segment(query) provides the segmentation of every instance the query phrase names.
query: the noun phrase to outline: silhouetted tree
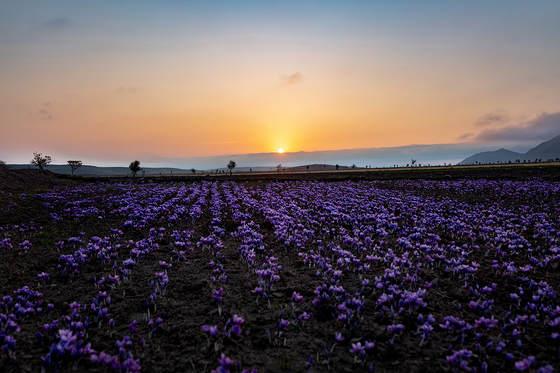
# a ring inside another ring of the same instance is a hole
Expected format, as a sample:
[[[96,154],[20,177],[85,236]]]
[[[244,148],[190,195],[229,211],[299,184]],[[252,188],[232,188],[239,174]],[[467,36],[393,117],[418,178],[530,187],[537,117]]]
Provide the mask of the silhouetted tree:
[[[197,170],[195,168],[191,168],[191,172],[194,174],[195,174]]]
[[[72,177],[73,175],[75,170],[82,166],[82,161],[78,160],[69,160],[67,161],[68,165],[71,167],[72,173]]]
[[[335,166],[337,171],[338,169],[339,171],[339,166],[337,163]]]
[[[354,163],[352,166],[352,169],[355,169],[356,167],[356,166]]]
[[[309,165],[306,166],[307,171],[309,171]]]
[[[0,161],[0,170],[5,169],[3,170],[9,169],[9,165],[8,167],[5,162],[1,160]]]
[[[133,174],[133,176],[136,176],[136,173],[141,170],[140,163],[140,161],[136,160],[132,162],[131,162],[129,166],[129,168]]]
[[[51,158],[52,157],[48,156],[43,157],[41,153],[34,152],[33,155],[33,159],[29,162],[33,165],[38,166],[41,170],[49,164],[51,163]]]
[[[236,166],[237,165],[235,161],[232,160],[231,159],[227,165],[227,167],[230,171],[230,175],[232,175],[232,172],[233,170]]]
[[[276,167],[278,172],[280,172],[281,168],[282,170],[282,165],[280,164],[279,163]]]

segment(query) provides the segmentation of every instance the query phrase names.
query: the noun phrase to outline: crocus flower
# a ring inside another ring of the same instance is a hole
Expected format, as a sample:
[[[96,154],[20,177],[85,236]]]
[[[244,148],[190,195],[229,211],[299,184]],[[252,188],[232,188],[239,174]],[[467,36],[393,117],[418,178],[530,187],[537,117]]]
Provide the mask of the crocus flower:
[[[514,365],[516,370],[519,371],[524,371],[530,368],[530,367],[535,361],[535,357],[533,356],[531,356],[527,358],[517,362]]]
[[[286,320],[282,319],[281,320],[279,324],[278,329],[280,330],[284,328],[290,324],[290,322]]]
[[[364,352],[365,350],[363,346],[362,346],[360,342],[356,342],[358,343],[352,343],[352,349],[349,350],[351,353],[360,354]]]

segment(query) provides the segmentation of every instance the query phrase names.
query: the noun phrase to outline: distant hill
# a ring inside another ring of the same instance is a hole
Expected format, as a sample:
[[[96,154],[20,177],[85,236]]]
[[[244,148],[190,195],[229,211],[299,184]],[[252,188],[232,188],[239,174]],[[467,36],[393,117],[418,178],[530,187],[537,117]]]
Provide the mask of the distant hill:
[[[117,176],[126,175],[131,172],[128,167],[99,167],[88,165],[83,165],[74,172],[75,175],[92,176]],[[177,168],[143,168],[146,175],[152,175],[163,174],[168,175],[173,173],[176,174],[182,174],[191,173],[191,171]],[[47,165],[45,169],[52,172],[60,174],[71,174],[71,168],[67,165],[55,165]],[[36,169],[37,166],[17,164],[7,165],[14,169]],[[141,170],[138,175],[142,174]],[[200,169],[197,173],[201,173]]]
[[[544,142],[524,153],[517,153],[503,148],[495,151],[489,151],[477,153],[459,162],[460,165],[498,163],[515,163],[519,160],[520,163],[540,161],[544,161],[560,159],[560,134],[550,140]]]
[[[129,167],[100,167],[89,165],[83,165],[74,172],[74,175],[89,176],[122,176],[130,173]],[[191,169],[170,168],[159,168],[143,167],[144,175],[183,175],[187,174],[192,175],[193,173]],[[313,164],[295,167],[282,167],[282,171],[288,171],[292,172],[296,171],[327,171],[336,169],[336,165],[320,164]],[[236,167],[233,171],[234,173],[241,172],[277,172],[277,167]],[[71,175],[71,169],[69,165],[52,164],[45,167],[45,169],[53,173]],[[223,167],[209,170],[195,170],[195,174],[225,173],[229,172],[228,168]],[[37,169],[36,166],[20,164],[9,164],[8,166],[14,170],[33,169]],[[351,166],[340,165],[339,170],[351,169]],[[136,176],[143,176],[141,170]]]

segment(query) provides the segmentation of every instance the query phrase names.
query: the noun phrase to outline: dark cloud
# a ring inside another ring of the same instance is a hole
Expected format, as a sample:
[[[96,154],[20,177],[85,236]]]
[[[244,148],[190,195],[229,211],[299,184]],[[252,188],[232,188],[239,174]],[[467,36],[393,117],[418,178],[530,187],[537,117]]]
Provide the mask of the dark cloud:
[[[457,141],[465,141],[470,139],[475,135],[472,133],[465,133],[457,138]]]
[[[546,141],[560,134],[560,112],[552,113],[553,114],[544,113],[532,120],[516,125],[512,125],[496,128],[487,129],[478,134],[474,139],[474,141],[514,141],[518,142],[529,141]]]
[[[65,16],[58,16],[48,20],[41,25],[41,29],[48,30],[53,30],[53,31],[66,29],[71,27],[72,25],[71,21]]]
[[[44,109],[42,109],[38,111],[39,114],[46,115],[48,114],[48,111]]]
[[[301,73],[297,72],[296,73],[289,75],[285,75],[281,76],[281,83],[284,84],[295,84],[300,82],[303,80],[303,76]]]
[[[493,113],[489,113],[479,118],[475,123],[475,125],[480,126],[502,125],[510,121],[510,117],[507,113],[499,112],[495,112]]]
[[[116,92],[119,93],[123,94],[130,93],[134,93],[138,92],[142,90],[141,88],[131,86],[127,87],[121,87],[123,86],[116,88]]]

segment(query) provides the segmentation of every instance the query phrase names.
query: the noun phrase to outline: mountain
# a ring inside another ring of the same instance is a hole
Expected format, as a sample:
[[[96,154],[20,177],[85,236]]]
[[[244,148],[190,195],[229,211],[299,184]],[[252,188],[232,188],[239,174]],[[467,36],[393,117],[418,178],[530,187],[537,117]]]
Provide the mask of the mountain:
[[[560,158],[560,135],[550,140],[546,141],[531,149],[525,154],[526,159],[541,159],[544,161],[549,159],[553,159]]]
[[[489,151],[477,153],[459,162],[460,165],[475,164],[500,163],[514,163],[518,160],[522,163],[529,162],[533,162],[538,160],[542,161],[555,160],[560,157],[560,135],[540,144],[524,153],[517,153],[503,148],[495,151]]]
[[[393,167],[394,165],[405,166],[415,159],[417,164],[428,165],[456,164],[473,153],[490,150],[492,145],[486,144],[457,143],[453,144],[411,145],[394,147],[315,151],[286,152],[281,154],[275,152],[246,154],[237,154],[201,157],[181,158],[166,158],[147,155],[141,159],[144,164],[164,164],[180,168],[215,169],[224,167],[231,159],[237,162],[237,169],[253,167],[254,172],[258,166],[274,170],[279,164],[287,168],[298,167],[308,165],[338,165],[350,166],[354,164],[359,167]]]
[[[511,160],[514,161],[519,158],[523,156],[523,154],[515,152],[503,148],[495,151],[490,151],[478,153],[472,156],[467,158],[458,164],[464,165],[469,164],[479,164],[496,163],[500,162],[502,163],[506,163]]]

